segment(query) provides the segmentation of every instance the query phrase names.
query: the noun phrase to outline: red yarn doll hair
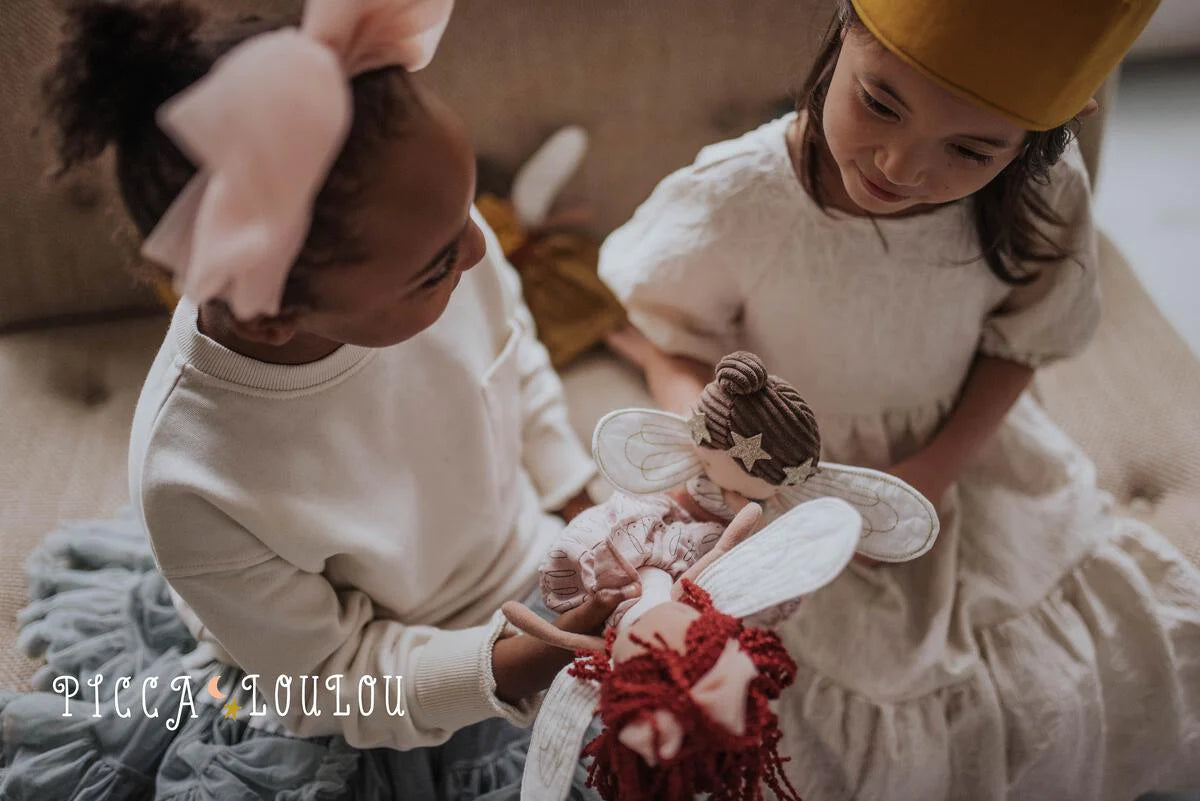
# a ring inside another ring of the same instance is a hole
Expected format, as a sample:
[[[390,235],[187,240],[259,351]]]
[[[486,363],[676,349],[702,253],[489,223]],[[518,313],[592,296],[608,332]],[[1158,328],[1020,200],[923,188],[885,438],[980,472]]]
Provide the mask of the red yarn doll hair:
[[[796,666],[773,631],[745,627],[740,620],[716,610],[706,591],[684,578],[680,601],[694,608],[701,616],[687,626],[684,655],[663,644],[634,639],[646,651],[614,665],[610,659],[616,630],[608,631],[605,650],[582,653],[569,669],[572,676],[598,681],[600,688],[599,712],[605,729],[584,748],[583,755],[592,757],[588,781],[606,801],[638,801],[689,800],[705,792],[714,801],[761,801],[763,783],[781,799],[801,801],[781,767],[786,760],[777,753],[781,736],[777,717],[768,705],[795,679]],[[736,640],[754,663],[758,674],[749,684],[745,731],[740,737],[710,718],[687,692],[715,664],[730,640]],[[673,712],[687,734],[677,755],[652,768],[639,754],[618,741],[618,732],[651,709]]]

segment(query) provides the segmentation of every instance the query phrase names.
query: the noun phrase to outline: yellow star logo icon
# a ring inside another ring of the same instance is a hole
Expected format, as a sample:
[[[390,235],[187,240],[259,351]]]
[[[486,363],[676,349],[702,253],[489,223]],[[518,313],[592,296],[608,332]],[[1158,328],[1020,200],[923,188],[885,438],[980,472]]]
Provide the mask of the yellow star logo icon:
[[[235,699],[231,699],[224,707],[224,718],[230,718],[236,721],[237,717],[237,712],[239,711],[240,707]]]

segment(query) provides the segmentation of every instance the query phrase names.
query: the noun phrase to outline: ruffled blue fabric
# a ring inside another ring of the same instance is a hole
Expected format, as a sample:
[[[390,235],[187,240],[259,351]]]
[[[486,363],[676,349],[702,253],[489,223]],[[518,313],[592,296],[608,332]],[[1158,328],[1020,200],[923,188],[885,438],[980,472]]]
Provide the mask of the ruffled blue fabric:
[[[180,693],[170,687],[170,678],[190,674],[194,688],[219,673],[222,687],[239,687],[242,671],[209,660],[179,618],[141,527],[128,509],[115,518],[67,524],[48,535],[27,561],[31,603],[19,613],[19,646],[31,656],[46,659],[33,678],[37,693],[0,692],[0,801],[265,801],[381,801],[394,799],[517,800],[530,732],[496,718],[462,729],[441,747],[406,750],[353,748],[340,737],[298,738],[251,727],[247,718],[226,718],[222,705],[199,698],[180,715]],[[54,688],[55,677],[74,677],[82,690],[69,702]],[[584,787],[585,771],[579,767],[572,799],[591,801],[597,797]],[[120,718],[112,696],[119,676],[133,677],[128,689],[120,690],[120,708],[130,715]],[[143,679],[158,676],[157,686],[145,688],[145,706],[156,718],[142,711]],[[86,683],[98,673],[106,677],[96,692]],[[165,725],[168,719],[180,720],[175,730]]]

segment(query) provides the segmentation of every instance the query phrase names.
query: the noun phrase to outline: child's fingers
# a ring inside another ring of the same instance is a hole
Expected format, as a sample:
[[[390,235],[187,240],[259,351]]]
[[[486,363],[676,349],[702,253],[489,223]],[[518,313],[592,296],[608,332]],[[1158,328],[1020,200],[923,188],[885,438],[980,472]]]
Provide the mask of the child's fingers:
[[[567,612],[560,616],[554,625],[565,631],[583,633],[589,633],[602,630],[604,624],[618,605],[628,599],[638,597],[641,590],[640,584],[632,583],[622,588],[600,590],[578,607]]]

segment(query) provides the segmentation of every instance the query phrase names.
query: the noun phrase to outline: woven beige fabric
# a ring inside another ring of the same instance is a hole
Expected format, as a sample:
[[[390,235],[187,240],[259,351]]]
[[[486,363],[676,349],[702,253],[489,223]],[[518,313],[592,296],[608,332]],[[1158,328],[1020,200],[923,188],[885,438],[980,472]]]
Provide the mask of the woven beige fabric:
[[[126,460],[130,425],[138,393],[167,325],[162,318],[0,336],[0,408],[4,419],[0,427],[0,687],[23,686],[33,667],[13,645],[16,632],[15,613],[27,603],[24,562],[31,548],[61,520],[104,516],[114,512],[128,498]]]
[[[45,176],[52,164],[47,141],[34,133],[39,121],[38,90],[40,74],[51,58],[56,25],[50,4],[33,0],[10,0],[0,4],[0,106],[5,111],[0,117],[0,211],[0,326],[48,316],[74,314],[147,305],[147,297],[134,290],[133,281],[120,273],[117,247],[111,240],[112,226],[105,209],[112,197],[101,169],[89,169],[53,186]]]
[[[1200,564],[1200,365],[1183,340],[1158,311],[1112,242],[1101,236],[1103,319],[1093,343],[1080,357],[1059,363],[1038,374],[1035,392],[1055,420],[1088,451],[1098,465],[1100,485],[1111,491],[1127,512],[1154,525],[1195,562]]]

